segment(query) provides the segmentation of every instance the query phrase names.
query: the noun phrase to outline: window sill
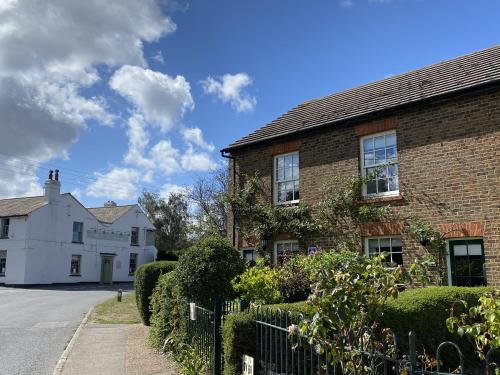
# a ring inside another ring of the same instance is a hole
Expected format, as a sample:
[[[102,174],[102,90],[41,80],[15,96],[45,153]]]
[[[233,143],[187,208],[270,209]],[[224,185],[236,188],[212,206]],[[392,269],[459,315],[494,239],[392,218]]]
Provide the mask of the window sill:
[[[73,277],[81,277],[81,274],[71,274],[68,276]]]
[[[0,239],[9,239],[9,237],[2,237],[4,236],[0,237]]]
[[[274,205],[277,206],[291,207],[296,206],[300,203],[300,200],[293,200],[295,201],[281,202],[274,202]]]
[[[134,273],[129,273],[128,277],[129,276],[134,276],[135,275],[135,271]]]
[[[363,197],[363,200],[359,203],[366,204],[381,204],[395,202],[401,202],[404,200],[402,196],[398,194],[398,195],[375,196],[367,196]]]
[[[0,274],[0,277],[5,277],[5,274]]]
[[[72,241],[73,244],[85,244],[81,241]]]

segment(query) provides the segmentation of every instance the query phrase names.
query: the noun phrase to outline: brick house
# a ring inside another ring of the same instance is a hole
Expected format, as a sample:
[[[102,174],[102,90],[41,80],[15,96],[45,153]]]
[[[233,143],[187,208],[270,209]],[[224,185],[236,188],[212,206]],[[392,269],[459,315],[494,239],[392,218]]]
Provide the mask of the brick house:
[[[320,186],[336,175],[368,174],[374,166],[383,165],[385,175],[366,184],[363,189],[364,199],[374,204],[388,205],[403,218],[414,213],[440,230],[448,245],[447,274],[449,285],[500,285],[500,169],[498,165],[500,158],[500,45],[491,48],[331,95],[304,102],[268,124],[221,150],[223,156],[230,158],[230,175],[238,187],[238,176],[257,172],[272,188],[268,198],[276,204],[316,203],[321,197]],[[425,248],[403,231],[404,221],[365,225],[361,230],[363,239],[359,246],[367,254],[386,250],[397,263],[408,264],[416,254],[423,254]],[[270,240],[275,259],[283,248],[305,251],[291,235],[283,234]],[[230,237],[245,257],[253,257],[252,246],[239,236],[236,223],[229,217]],[[328,249],[327,239],[317,238],[317,244]]]

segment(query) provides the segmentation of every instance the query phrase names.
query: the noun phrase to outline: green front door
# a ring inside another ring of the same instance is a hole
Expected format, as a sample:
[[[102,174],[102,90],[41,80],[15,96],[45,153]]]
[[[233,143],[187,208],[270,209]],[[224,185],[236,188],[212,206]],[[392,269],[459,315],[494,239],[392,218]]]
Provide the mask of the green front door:
[[[461,286],[477,286],[486,285],[486,277],[484,263],[485,262],[483,240],[479,239],[475,239],[473,240],[454,240],[449,242],[452,280],[452,285]]]
[[[113,275],[113,262],[114,258],[113,256],[105,255],[101,255],[101,275],[100,282],[104,284],[110,284],[112,283]]]

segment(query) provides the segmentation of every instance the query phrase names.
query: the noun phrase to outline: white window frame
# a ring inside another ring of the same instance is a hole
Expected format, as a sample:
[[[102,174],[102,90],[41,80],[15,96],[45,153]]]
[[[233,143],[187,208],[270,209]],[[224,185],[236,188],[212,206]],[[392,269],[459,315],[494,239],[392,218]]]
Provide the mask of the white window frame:
[[[298,240],[294,239],[289,239],[291,240],[286,240],[274,241],[273,248],[274,248],[273,251],[274,264],[277,265],[278,263],[278,256],[277,249],[279,244],[289,243],[292,244],[297,244],[299,243]],[[299,252],[300,254],[300,250],[299,248]]]
[[[0,277],[4,277],[6,273],[7,259],[7,250],[0,250]],[[3,263],[3,267],[2,264],[2,262]],[[2,261],[3,259],[3,262]]]
[[[73,224],[72,241],[72,243],[83,243],[84,224],[83,222],[82,222],[74,221]],[[80,228],[81,230],[80,232],[75,232],[75,224],[81,224]],[[75,240],[74,235],[76,234],[74,233],[78,233],[80,234],[80,238],[79,240]]]
[[[246,259],[244,256],[244,252],[246,251],[250,251],[250,249],[253,253],[253,257],[252,261],[256,261],[257,259],[257,253],[255,249],[256,248],[250,247],[246,247],[248,248],[241,248],[240,251],[241,256],[243,260],[247,260]]]
[[[278,202],[278,184],[285,182],[294,181],[292,182],[298,181],[299,185],[299,196],[300,194],[300,156],[299,151],[294,151],[292,152],[275,155],[273,158],[273,201],[275,205],[291,205],[299,203],[300,199],[295,199],[291,201]],[[295,180],[278,181],[276,173],[277,171],[277,159],[285,157],[290,155],[297,155],[298,159],[298,171],[299,175],[297,179]]]
[[[378,239],[378,240],[383,239],[389,239],[391,240],[390,244],[391,250],[389,254],[391,255],[391,261],[392,259],[392,253],[393,255],[392,248],[392,239],[399,239],[401,243],[401,252],[403,261],[402,262],[402,267],[404,264],[404,251],[402,241],[402,237],[399,235],[387,235],[383,236],[378,236],[364,237],[364,252],[366,256],[370,257],[369,246],[369,240]]]
[[[72,254],[70,260],[70,276],[81,276],[82,255],[80,254]],[[78,257],[78,268],[77,272],[73,272],[73,257]]]
[[[398,169],[397,173],[398,183],[398,189],[394,191],[389,191],[385,192],[368,194],[367,189],[366,183],[363,184],[363,197],[370,198],[376,197],[393,196],[399,196],[399,156],[397,147],[398,141],[397,133],[395,129],[392,130],[371,134],[361,137],[360,138],[360,156],[361,173],[363,178],[367,179],[366,170],[368,168],[374,168],[379,167],[385,165],[390,165],[395,164]],[[396,153],[396,157],[395,162],[380,164],[374,164],[369,166],[365,166],[364,149],[364,140],[370,138],[374,138],[382,135],[386,135],[389,134],[394,134],[396,141],[395,145]]]
[[[138,227],[133,226],[132,225],[130,235],[131,233],[130,244],[132,246],[140,246],[140,228]],[[134,232],[133,230],[134,228],[137,229],[137,242],[133,242],[133,237],[132,233]]]
[[[7,239],[9,238],[10,224],[10,218],[0,218],[0,239]],[[7,233],[4,235],[5,228],[7,228]],[[7,222],[8,224],[6,225],[5,223]]]
[[[138,260],[139,254],[137,253],[130,253],[129,258],[129,276],[133,276],[134,275],[136,270],[137,270]],[[132,259],[133,261],[134,259],[134,269],[132,273],[131,271]],[[134,255],[135,257],[132,256]]]

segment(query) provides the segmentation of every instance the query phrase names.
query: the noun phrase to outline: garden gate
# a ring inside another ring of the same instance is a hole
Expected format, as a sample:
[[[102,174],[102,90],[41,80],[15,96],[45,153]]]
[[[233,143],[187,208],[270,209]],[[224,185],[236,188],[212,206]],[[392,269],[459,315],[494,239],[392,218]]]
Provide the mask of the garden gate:
[[[223,367],[221,326],[225,315],[243,311],[248,308],[248,304],[244,301],[223,301],[217,297],[214,299],[213,310],[206,309],[193,303],[189,303],[189,315],[187,318],[187,338],[188,342],[209,369],[213,375],[221,375]]]

